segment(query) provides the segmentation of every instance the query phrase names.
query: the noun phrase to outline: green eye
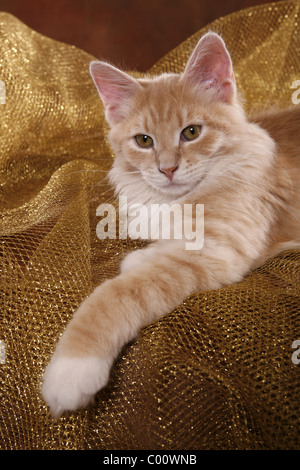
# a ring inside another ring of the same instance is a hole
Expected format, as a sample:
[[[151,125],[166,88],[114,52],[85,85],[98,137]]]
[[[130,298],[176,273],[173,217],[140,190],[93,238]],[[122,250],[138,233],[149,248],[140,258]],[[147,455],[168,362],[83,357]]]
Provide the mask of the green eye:
[[[145,148],[149,148],[153,146],[153,140],[150,136],[141,134],[136,136],[135,135],[135,140],[138,145],[139,146]]]
[[[201,126],[199,125],[191,125],[187,127],[181,132],[181,134],[182,138],[186,141],[190,141],[196,139],[200,134],[201,130]]]

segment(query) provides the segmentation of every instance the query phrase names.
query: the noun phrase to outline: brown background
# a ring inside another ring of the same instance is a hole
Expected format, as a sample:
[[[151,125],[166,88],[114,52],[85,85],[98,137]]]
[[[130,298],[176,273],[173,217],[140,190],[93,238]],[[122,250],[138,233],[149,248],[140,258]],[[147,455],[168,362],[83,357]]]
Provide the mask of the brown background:
[[[13,14],[33,29],[55,39],[74,45],[83,49],[99,59],[108,60],[121,67],[142,71],[146,71],[165,54],[175,47],[188,37],[212,21],[218,18],[247,7],[268,2],[257,0],[141,0],[0,0],[0,11],[6,11]]]

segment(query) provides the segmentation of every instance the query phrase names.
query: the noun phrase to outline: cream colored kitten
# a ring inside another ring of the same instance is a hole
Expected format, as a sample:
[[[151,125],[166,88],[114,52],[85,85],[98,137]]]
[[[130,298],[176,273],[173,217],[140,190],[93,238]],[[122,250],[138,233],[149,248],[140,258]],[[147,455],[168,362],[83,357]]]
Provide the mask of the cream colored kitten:
[[[128,204],[143,204],[147,207],[155,203],[204,204],[205,239],[203,249],[187,251],[184,238],[154,241],[147,248],[135,251],[125,258],[118,276],[97,287],[78,309],[61,338],[44,376],[42,393],[53,414],[58,416],[66,410],[74,410],[88,404],[96,392],[107,384],[111,367],[122,347],[136,336],[141,328],[175,308],[189,295],[203,289],[216,289],[240,281],[251,270],[284,249],[300,247],[300,139],[299,134],[300,112],[298,107],[275,113],[270,113],[248,120],[239,101],[231,60],[222,39],[214,33],[208,33],[199,41],[182,74],[164,74],[155,78],[135,79],[105,62],[91,62],[90,71],[104,105],[106,118],[110,126],[109,140],[116,157],[109,176],[117,194],[128,198]]]

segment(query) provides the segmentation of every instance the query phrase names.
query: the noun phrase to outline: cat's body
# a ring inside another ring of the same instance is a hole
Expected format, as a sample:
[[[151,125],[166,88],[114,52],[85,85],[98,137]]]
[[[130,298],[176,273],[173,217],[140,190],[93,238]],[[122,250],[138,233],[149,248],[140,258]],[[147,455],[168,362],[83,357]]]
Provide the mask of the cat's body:
[[[276,143],[275,161],[274,163],[275,179],[271,181],[271,185],[268,191],[282,200],[282,209],[276,212],[276,218],[274,218],[274,230],[269,233],[269,248],[266,252],[266,259],[281,252],[281,251],[295,248],[299,248],[300,232],[300,121],[300,106],[294,105],[286,109],[265,111],[249,118],[250,120],[259,124],[262,128],[266,130]],[[258,264],[262,264],[264,260],[260,259]]]
[[[288,110],[263,113],[248,120],[239,102],[230,58],[223,42],[215,33],[209,33],[200,40],[182,75],[165,74],[160,77],[136,80],[108,64],[97,62],[91,64],[91,73],[104,104],[107,119],[111,128],[109,138],[116,157],[109,177],[118,194],[128,198],[128,205],[142,204],[149,208],[151,204],[204,204],[204,244],[201,250],[185,250],[185,239],[160,240],[150,243],[149,247],[129,254],[122,263],[120,275],[99,286],[80,306],[59,342],[44,377],[43,394],[53,413],[59,415],[65,410],[73,410],[86,405],[97,391],[107,383],[110,367],[125,343],[134,338],[142,327],[172,310],[183,301],[185,297],[199,290],[215,289],[240,281],[251,270],[285,249],[300,248],[300,107],[294,106]]]

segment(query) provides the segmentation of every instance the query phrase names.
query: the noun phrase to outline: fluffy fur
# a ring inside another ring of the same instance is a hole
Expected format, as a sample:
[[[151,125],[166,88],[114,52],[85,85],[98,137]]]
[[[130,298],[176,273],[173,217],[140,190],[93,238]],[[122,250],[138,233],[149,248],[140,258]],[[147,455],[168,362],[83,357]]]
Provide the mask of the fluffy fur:
[[[61,338],[45,374],[42,390],[44,397],[56,417],[66,410],[74,410],[87,404],[98,390],[107,384],[110,368],[123,345],[135,337],[141,328],[170,311],[182,302],[186,296],[200,290],[215,289],[240,281],[250,271],[284,249],[300,248],[300,131],[300,108],[296,106],[279,112],[267,112],[255,117],[247,118],[240,103],[230,57],[222,39],[214,33],[209,33],[200,40],[187,64],[184,74],[166,74],[153,78],[135,79],[105,62],[92,62],[90,71],[104,105],[110,129],[109,139],[116,158],[110,173],[110,179],[118,195],[127,196],[129,205],[139,203],[148,206],[155,203],[205,204],[205,235],[203,248],[197,252],[185,250],[184,240],[161,240],[150,243],[147,248],[131,253],[125,258],[118,276],[97,287],[78,309]],[[200,135],[193,140],[184,140],[182,130],[191,125],[200,127]],[[140,148],[135,139],[135,135],[146,135],[152,138],[153,145]]]

